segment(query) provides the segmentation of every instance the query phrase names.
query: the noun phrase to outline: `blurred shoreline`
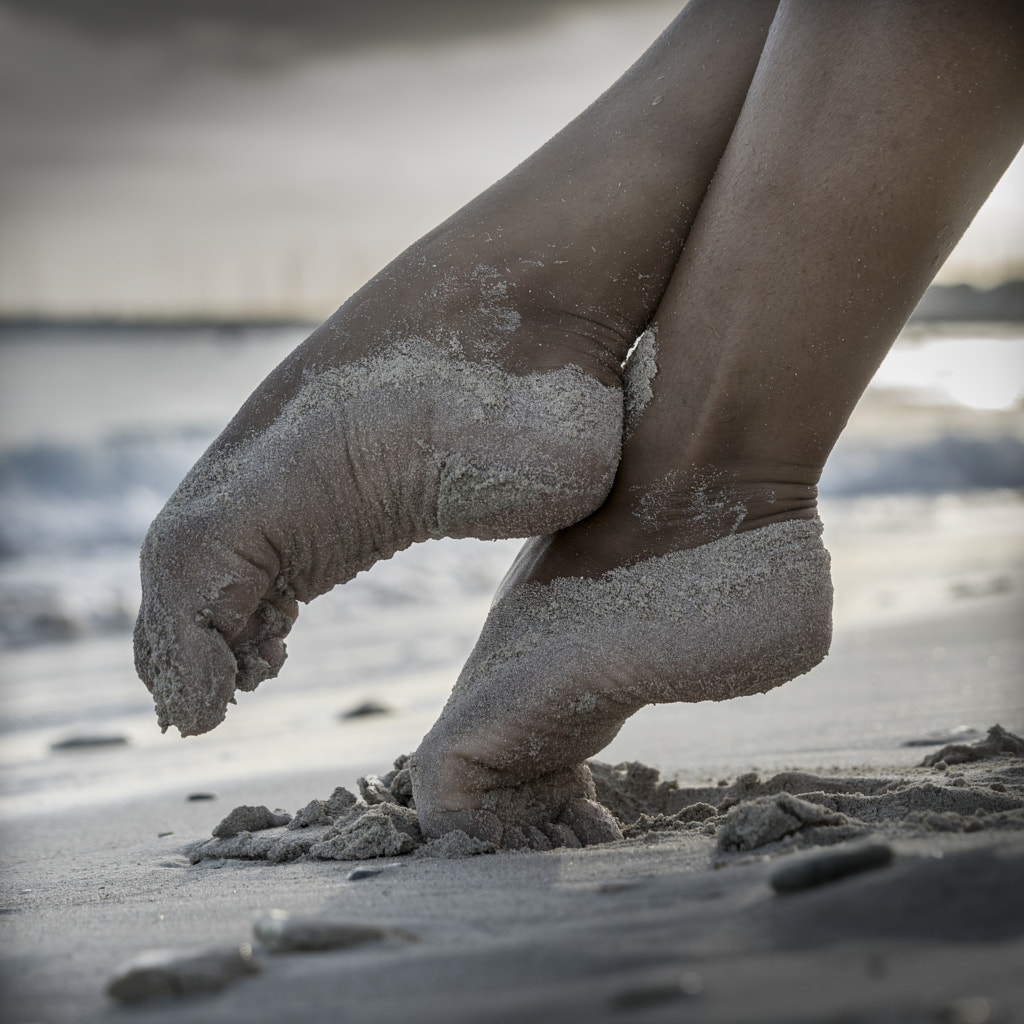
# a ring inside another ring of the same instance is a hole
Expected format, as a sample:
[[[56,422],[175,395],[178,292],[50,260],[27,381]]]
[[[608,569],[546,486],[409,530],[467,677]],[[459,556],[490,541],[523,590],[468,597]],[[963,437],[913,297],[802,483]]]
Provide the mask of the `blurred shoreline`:
[[[299,318],[212,316],[173,316],[161,317],[99,316],[77,317],[47,316],[0,316],[0,344],[26,332],[32,332],[42,341],[49,332],[80,331],[84,339],[121,332],[144,332],[148,329],[185,333],[205,329],[227,332],[251,329],[298,328],[312,329],[319,321]],[[907,324],[963,323],[1024,323],[1024,279],[1015,279],[987,288],[966,284],[936,284],[929,287]],[[145,335],[141,333],[137,341],[145,341]]]

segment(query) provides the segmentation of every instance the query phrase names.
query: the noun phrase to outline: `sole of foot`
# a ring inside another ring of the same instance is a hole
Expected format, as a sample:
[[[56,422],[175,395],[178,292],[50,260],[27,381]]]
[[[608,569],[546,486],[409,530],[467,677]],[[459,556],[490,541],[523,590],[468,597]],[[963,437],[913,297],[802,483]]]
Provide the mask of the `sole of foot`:
[[[255,428],[234,423],[193,468],[150,529],[142,553],[143,603],[136,630],[136,668],[155,696],[159,724],[190,736],[208,731],[222,721],[236,689],[250,690],[279,671],[285,656],[284,641],[299,606],[415,542],[440,537],[498,538],[536,535],[568,526],[598,508],[611,486],[621,449],[622,387],[602,382],[566,357],[559,366],[534,373],[509,372],[506,349],[522,350],[524,325],[511,307],[503,312],[491,301],[487,331],[476,331],[472,359],[457,335],[390,337],[380,350],[348,362],[284,372],[294,384],[269,415],[261,413],[260,391],[243,411]],[[544,349],[548,363],[558,354],[556,344]]]
[[[500,845],[542,847],[551,826],[567,826],[582,844],[616,837],[616,829],[590,806],[594,793],[584,761],[608,744],[631,713],[651,703],[715,701],[764,692],[805,673],[826,656],[831,640],[832,584],[818,519],[785,520],[614,569],[593,579],[562,577],[545,584],[519,582],[514,565],[443,713],[414,756],[414,791],[423,834],[434,837],[456,828]],[[534,563],[529,544],[517,564],[521,574]]]

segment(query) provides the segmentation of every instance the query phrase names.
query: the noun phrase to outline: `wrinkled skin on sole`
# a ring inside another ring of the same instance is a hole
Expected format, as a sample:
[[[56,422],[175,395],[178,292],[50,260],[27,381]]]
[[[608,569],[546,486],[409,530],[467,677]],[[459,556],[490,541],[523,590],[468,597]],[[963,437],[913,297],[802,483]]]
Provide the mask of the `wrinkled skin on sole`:
[[[279,671],[285,658],[284,642],[299,606],[414,542],[442,536],[492,538],[517,536],[575,521],[600,503],[611,484],[619,453],[622,407],[621,390],[603,385],[574,366],[517,377],[489,361],[470,362],[412,341],[377,356],[310,376],[266,428],[211,447],[183,482],[148,532],[142,554],[143,603],[134,639],[138,671],[155,696],[160,727],[176,726],[184,736],[206,732],[221,722],[236,689],[250,690]]]
[[[500,590],[481,635],[444,711],[413,757],[414,790],[421,829],[432,838],[457,828],[503,846],[541,848],[552,827],[568,827],[582,844],[619,838],[615,824],[597,804],[586,761],[608,744],[629,716],[645,704],[723,699],[764,692],[808,671],[826,656],[831,638],[832,585],[819,520],[795,519],[731,535],[705,545],[643,560],[591,579],[562,577],[542,585],[528,579],[543,551],[544,539],[529,542]]]

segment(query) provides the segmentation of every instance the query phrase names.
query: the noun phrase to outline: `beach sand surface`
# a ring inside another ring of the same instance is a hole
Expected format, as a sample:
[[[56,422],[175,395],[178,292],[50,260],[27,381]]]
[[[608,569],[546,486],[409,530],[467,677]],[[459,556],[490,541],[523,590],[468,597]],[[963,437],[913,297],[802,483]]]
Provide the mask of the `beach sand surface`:
[[[919,766],[946,743],[978,744],[996,722],[1019,735],[1024,731],[1021,502],[1012,491],[896,502],[888,497],[833,503],[824,510],[839,596],[834,651],[820,668],[770,694],[723,703],[645,709],[599,757],[603,762],[646,761],[682,787],[662,810],[706,804],[719,791],[718,806],[608,846],[442,859],[407,854],[359,861],[194,859],[190,854],[232,808],[243,804],[295,810],[369,773],[384,774],[427,728],[487,600],[485,588],[465,605],[445,648],[439,634],[445,618],[429,603],[395,603],[386,626],[380,613],[346,625],[327,615],[296,637],[295,690],[284,680],[240,704],[221,731],[188,743],[155,734],[138,708],[109,707],[92,722],[99,732],[126,735],[123,745],[52,752],[42,745],[68,735],[66,725],[23,730],[6,743],[1,958],[4,1021],[261,1021],[295,1014],[358,1021],[440,1020],[965,1021],[1024,1020],[1024,821],[1024,760],[1009,751],[959,765]],[[216,992],[119,1005],[105,989],[123,963],[147,949],[234,949],[247,942],[260,969]],[[131,672],[125,641],[99,638],[71,647],[8,651],[8,696],[26,715],[31,693],[77,662],[84,688]],[[295,915],[399,930],[379,941],[323,952],[269,952],[253,937],[254,918],[275,908]],[[852,850],[883,843],[892,861],[809,889],[777,894],[770,879],[781,866]],[[746,805],[762,816],[787,808],[811,817],[777,838],[758,830],[749,848],[727,847],[728,817]],[[351,642],[356,682],[315,685]],[[392,713],[339,720],[337,713],[371,697],[391,705]],[[413,645],[435,637],[435,668],[373,629]],[[804,804],[844,819],[816,824]],[[359,867],[383,870],[350,882]]]

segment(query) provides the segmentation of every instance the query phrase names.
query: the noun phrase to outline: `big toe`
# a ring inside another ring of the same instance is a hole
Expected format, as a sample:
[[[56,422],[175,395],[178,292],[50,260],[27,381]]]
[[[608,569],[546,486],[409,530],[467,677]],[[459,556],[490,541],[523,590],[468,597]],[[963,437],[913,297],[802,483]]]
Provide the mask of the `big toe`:
[[[143,599],[135,634],[136,669],[153,695],[160,727],[176,726],[184,736],[208,732],[222,721],[236,689],[253,690],[260,681],[277,674],[285,658],[284,640],[296,615],[296,601],[287,588],[273,583],[272,565],[262,566],[241,555],[219,537],[225,531],[190,529],[187,515],[168,524],[158,519],[147,538],[142,557]]]
[[[221,635],[210,626],[199,623],[173,620],[152,624],[152,617],[142,614],[136,629],[136,661],[139,674],[153,694],[159,725],[165,731],[171,725],[177,727],[182,736],[198,735],[210,731],[224,719],[227,706],[233,698],[237,668],[236,658]]]

